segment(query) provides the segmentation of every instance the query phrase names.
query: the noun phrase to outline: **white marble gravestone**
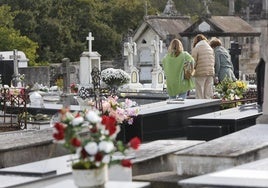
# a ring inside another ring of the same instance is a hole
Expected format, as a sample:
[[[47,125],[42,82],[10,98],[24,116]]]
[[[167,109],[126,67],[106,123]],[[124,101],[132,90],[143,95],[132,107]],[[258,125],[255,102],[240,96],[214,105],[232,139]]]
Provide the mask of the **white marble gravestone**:
[[[132,37],[129,37],[127,42],[124,43],[124,56],[128,57],[127,58],[127,62],[125,68],[126,72],[130,75],[130,80],[129,84],[125,84],[124,87],[125,89],[142,88],[142,86],[139,81],[140,79],[139,70],[134,66],[133,61],[135,55],[137,55],[136,43],[134,41],[133,43]]]
[[[124,56],[127,56],[127,62],[126,71],[130,76],[131,77],[130,82],[131,84],[135,83],[133,84],[139,83],[139,71],[133,64],[133,60],[135,55],[137,55],[136,43],[134,41],[133,43],[132,37],[129,37],[128,42],[125,42],[124,45]]]
[[[160,60],[159,56],[161,52],[162,54],[162,44],[163,44],[161,40],[160,40],[158,35],[156,35],[154,40],[152,42],[152,54],[154,54],[153,68],[152,71],[152,85],[151,87],[155,89],[160,88],[158,89],[163,89],[164,83],[164,73],[161,66],[160,65]]]
[[[93,68],[96,67],[100,70],[101,70],[101,64],[100,66],[101,61],[100,59],[101,55],[97,52],[96,51],[92,51],[92,42],[94,39],[94,37],[92,37],[92,33],[90,32],[89,31],[89,36],[86,38],[89,42],[89,51],[87,52],[83,52],[80,57],[80,64],[79,73],[80,85],[83,86],[89,86],[92,82],[91,73]]]

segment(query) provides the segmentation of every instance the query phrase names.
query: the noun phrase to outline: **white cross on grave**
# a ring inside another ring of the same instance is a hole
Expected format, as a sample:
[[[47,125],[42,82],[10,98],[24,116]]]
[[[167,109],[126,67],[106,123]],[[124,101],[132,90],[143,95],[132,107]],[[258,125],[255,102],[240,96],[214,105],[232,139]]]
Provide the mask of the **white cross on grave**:
[[[124,45],[124,56],[127,56],[128,58],[128,65],[129,67],[133,67],[133,63],[134,55],[137,55],[137,49],[135,41],[134,43],[131,36],[130,38],[129,36],[128,41],[129,42],[125,42]]]
[[[89,32],[89,36],[85,39],[89,41],[89,45],[88,43],[89,47],[89,50],[88,48],[90,54],[92,51],[92,42],[94,39],[94,37],[93,37],[91,32]]]
[[[159,69],[159,62],[160,58],[159,57],[160,53],[162,53],[162,44],[163,44],[162,40],[160,40],[158,35],[156,35],[154,40],[153,40],[151,44],[152,46],[151,52],[154,54],[154,61],[153,65],[154,69]]]

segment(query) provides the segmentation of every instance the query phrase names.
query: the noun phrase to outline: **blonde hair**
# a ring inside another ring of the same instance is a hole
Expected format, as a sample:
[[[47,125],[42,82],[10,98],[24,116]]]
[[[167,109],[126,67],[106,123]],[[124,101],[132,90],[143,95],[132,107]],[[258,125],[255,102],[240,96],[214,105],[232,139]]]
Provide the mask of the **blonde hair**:
[[[199,34],[195,36],[193,40],[193,47],[195,47],[197,43],[203,40],[208,41],[206,37],[202,34]]]
[[[221,40],[215,37],[211,39],[210,44],[211,47],[214,48],[218,46],[221,46],[222,44]]]
[[[168,52],[176,57],[184,50],[183,47],[183,46],[180,40],[178,39],[173,39],[170,44],[168,48]]]

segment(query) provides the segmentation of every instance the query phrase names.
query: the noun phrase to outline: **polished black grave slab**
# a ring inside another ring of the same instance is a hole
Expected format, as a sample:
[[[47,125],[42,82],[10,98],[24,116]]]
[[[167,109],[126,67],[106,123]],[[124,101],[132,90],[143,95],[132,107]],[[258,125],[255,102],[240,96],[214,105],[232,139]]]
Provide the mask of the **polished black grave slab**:
[[[249,104],[242,106],[233,108],[219,111],[205,114],[191,117],[189,117],[190,125],[187,126],[187,139],[190,140],[206,140],[206,141],[210,140],[229,134],[243,129],[256,124],[256,118],[262,114],[257,107],[258,106],[255,103]]]
[[[142,141],[150,141],[154,140],[163,139],[185,137],[186,135],[186,127],[191,124],[188,118],[190,117],[206,113],[213,112],[220,110],[221,101],[217,99],[187,99],[183,101],[168,101],[170,100],[149,104],[140,106],[138,115],[135,119],[133,125],[127,125],[123,127],[124,134],[124,138],[126,142],[137,135]]]

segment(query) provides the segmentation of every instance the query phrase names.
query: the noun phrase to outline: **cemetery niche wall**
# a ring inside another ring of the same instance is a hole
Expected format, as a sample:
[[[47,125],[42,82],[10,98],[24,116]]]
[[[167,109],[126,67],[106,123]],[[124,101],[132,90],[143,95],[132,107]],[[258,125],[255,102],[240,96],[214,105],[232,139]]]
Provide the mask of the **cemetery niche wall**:
[[[2,76],[2,84],[5,85],[10,85],[11,83],[12,77],[14,73],[14,62],[15,58],[14,55],[14,51],[1,51],[0,54],[0,73]],[[28,62],[29,60],[27,59],[25,54],[21,51],[17,51],[17,55],[18,67],[19,68],[27,67],[28,66]]]

